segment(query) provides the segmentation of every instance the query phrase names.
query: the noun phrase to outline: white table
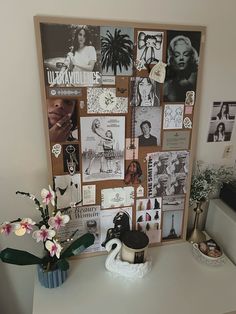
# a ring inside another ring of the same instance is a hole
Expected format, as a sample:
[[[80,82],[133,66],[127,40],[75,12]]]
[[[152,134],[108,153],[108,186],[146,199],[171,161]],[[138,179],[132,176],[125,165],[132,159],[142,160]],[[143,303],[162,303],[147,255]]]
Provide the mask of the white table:
[[[236,267],[227,259],[224,266],[212,267],[200,263],[192,256],[191,245],[187,242],[148,249],[153,260],[152,271],[142,279],[131,280],[116,276],[106,271],[104,265],[106,255],[70,261],[70,273],[66,282],[60,287],[53,289],[42,288],[36,277],[35,284],[33,307],[33,314],[51,313],[64,314],[141,314],[216,314],[236,311]]]

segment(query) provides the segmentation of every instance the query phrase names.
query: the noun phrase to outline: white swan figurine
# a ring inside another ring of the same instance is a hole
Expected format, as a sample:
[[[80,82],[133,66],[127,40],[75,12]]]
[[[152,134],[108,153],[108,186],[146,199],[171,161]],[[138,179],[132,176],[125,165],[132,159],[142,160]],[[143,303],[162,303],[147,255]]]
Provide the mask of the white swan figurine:
[[[108,271],[116,273],[126,277],[133,278],[141,278],[147,273],[151,270],[151,259],[147,259],[146,263],[132,264],[125,261],[121,261],[119,252],[120,252],[122,244],[120,240],[116,238],[115,238],[113,239],[112,239],[108,242],[107,243],[105,247],[106,249],[109,253],[105,262],[105,266]],[[112,250],[112,246],[116,243],[116,247]]]

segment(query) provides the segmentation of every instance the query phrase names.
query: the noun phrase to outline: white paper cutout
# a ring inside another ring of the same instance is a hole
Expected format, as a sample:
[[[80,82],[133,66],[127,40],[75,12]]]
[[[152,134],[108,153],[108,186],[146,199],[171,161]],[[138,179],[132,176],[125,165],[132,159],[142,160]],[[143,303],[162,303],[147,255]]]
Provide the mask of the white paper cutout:
[[[116,104],[116,97],[115,93],[111,90],[104,90],[104,91],[99,97],[99,103],[100,107],[106,111],[111,111],[115,108]]]
[[[53,144],[52,151],[52,152],[56,158],[58,158],[61,152],[62,148],[63,147],[59,144],[55,144],[54,146]]]
[[[159,83],[163,83],[165,79],[166,73],[166,68],[167,64],[166,64],[161,61],[159,61],[151,70],[150,74],[149,75],[150,78],[158,82]]]
[[[136,197],[143,197],[144,195],[144,187],[141,185],[139,185],[136,191]]]
[[[181,129],[182,127],[183,118],[184,110],[184,105],[165,105],[164,114],[163,125],[163,129]]]
[[[195,92],[193,91],[188,91],[186,92],[185,105],[189,105],[193,106],[195,101]]]
[[[183,122],[184,128],[190,128],[191,130],[192,126],[192,122],[190,118],[189,117],[185,117]]]

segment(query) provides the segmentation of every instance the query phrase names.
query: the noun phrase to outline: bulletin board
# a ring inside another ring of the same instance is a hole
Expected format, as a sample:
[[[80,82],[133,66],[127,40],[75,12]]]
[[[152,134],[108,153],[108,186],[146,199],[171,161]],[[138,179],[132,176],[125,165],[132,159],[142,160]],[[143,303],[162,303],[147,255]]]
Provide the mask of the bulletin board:
[[[119,237],[124,230],[135,229],[145,232],[148,236],[150,244],[154,246],[186,240],[186,232],[191,176],[196,136],[200,90],[201,65],[203,61],[203,49],[205,38],[205,27],[155,24],[48,17],[35,16],[35,25],[46,139],[48,154],[49,179],[56,193],[56,206],[58,210],[69,215],[71,219],[60,237],[67,238],[79,236],[86,232],[95,234],[95,244],[86,250],[88,254],[103,253],[105,244],[113,237]]]

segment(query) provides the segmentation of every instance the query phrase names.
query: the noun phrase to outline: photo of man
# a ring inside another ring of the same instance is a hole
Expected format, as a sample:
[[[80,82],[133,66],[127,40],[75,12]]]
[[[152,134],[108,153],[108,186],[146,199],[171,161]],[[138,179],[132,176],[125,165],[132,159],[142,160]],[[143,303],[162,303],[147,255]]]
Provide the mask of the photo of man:
[[[156,146],[157,144],[157,138],[150,133],[151,131],[151,123],[149,121],[145,120],[140,124],[141,132],[142,130],[142,135],[139,136],[139,145],[142,146]]]
[[[143,146],[147,147],[148,146],[159,146],[161,141],[161,127],[162,115],[162,111],[160,107],[143,107],[139,106],[141,107],[136,107],[134,108],[135,120],[135,137],[138,138],[139,142],[139,146],[143,147]]]

